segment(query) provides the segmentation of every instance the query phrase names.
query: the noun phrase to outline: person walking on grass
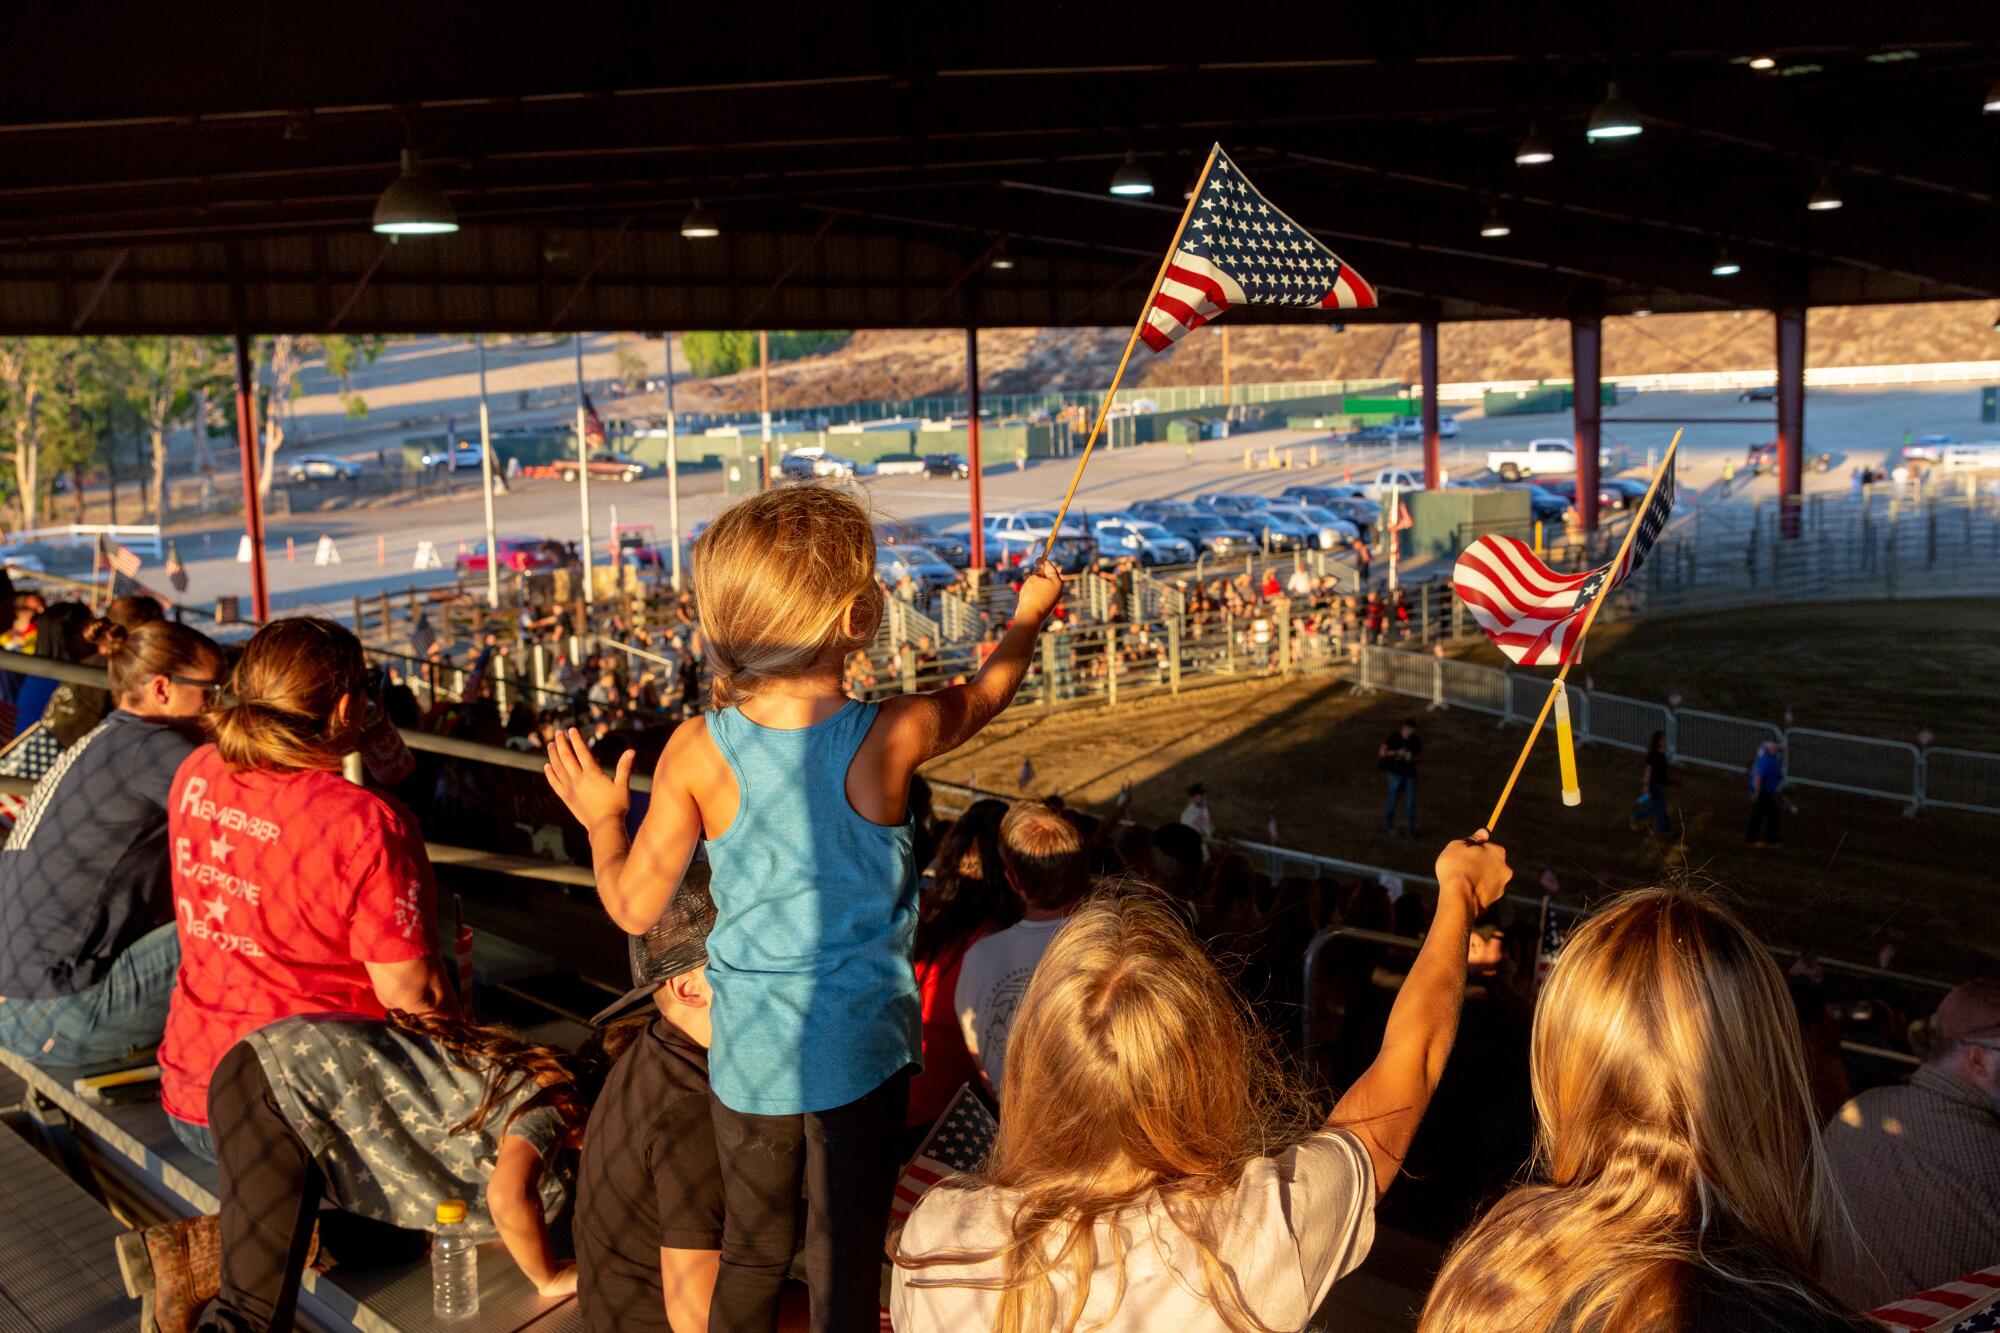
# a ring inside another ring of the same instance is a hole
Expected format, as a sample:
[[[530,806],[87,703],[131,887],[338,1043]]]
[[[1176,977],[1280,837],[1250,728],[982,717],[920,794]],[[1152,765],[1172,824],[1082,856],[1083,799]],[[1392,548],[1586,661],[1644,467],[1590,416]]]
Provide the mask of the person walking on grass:
[[[1767,848],[1779,846],[1780,839],[1781,795],[1785,782],[1781,742],[1770,740],[1763,743],[1750,768],[1749,793],[1751,808],[1746,840],[1751,847]]]
[[[1382,816],[1382,831],[1392,835],[1399,805],[1406,805],[1405,829],[1408,836],[1416,837],[1416,783],[1417,767],[1422,751],[1422,741],[1414,718],[1405,718],[1396,730],[1383,742],[1378,751],[1378,765],[1388,778],[1388,796]]]

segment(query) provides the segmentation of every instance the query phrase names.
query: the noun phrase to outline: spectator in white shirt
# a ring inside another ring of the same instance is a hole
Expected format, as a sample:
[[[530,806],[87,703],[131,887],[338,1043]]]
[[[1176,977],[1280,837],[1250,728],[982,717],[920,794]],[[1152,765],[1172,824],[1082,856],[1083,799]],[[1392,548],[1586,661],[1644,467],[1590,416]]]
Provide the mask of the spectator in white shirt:
[[[1180,815],[1179,822],[1193,829],[1204,838],[1213,836],[1213,821],[1204,785],[1197,783],[1189,787],[1187,803]]]
[[[1375,1203],[1395,1177],[1452,1046],[1464,987],[1470,921],[1500,896],[1509,877],[1505,856],[1482,835],[1450,845],[1438,860],[1439,900],[1431,930],[1394,1003],[1378,1057],[1323,1121],[1282,1091],[1285,1078],[1243,1005],[1168,902],[1151,895],[1100,896],[1076,913],[1051,946],[1020,1008],[992,1160],[980,1176],[950,1178],[924,1195],[897,1241],[890,1314],[899,1333],[1091,1328],[1099,1333],[1264,1333],[1305,1327],[1335,1281],[1362,1262],[1373,1238]]]
[[[1000,825],[1000,854],[1006,882],[1022,903],[1022,920],[977,941],[966,952],[955,991],[955,1003],[965,1043],[996,1095],[1002,1086],[1006,1044],[1015,1015],[1041,957],[1065,919],[1075,911],[1089,889],[1088,860],[1079,829],[1058,811],[1038,800],[1014,804]]]

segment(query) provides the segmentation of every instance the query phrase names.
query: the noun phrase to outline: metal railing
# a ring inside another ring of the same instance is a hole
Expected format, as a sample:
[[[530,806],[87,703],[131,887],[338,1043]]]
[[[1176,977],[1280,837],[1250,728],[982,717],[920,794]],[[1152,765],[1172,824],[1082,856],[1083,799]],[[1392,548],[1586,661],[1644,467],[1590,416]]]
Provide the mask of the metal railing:
[[[1778,741],[1786,748],[1786,783],[1900,801],[1911,814],[1927,805],[2000,815],[2000,753],[1918,746],[1899,741],[1799,727],[1783,728],[1768,722],[1637,700],[1571,685],[1568,691],[1577,740],[1645,752],[1653,735],[1662,733],[1670,761],[1745,774],[1763,742]],[[1539,713],[1549,685],[1545,675],[1509,671],[1373,645],[1361,646],[1353,675],[1358,688],[1384,690],[1427,700],[1442,707],[1462,707],[1498,716],[1504,722],[1530,723]]]

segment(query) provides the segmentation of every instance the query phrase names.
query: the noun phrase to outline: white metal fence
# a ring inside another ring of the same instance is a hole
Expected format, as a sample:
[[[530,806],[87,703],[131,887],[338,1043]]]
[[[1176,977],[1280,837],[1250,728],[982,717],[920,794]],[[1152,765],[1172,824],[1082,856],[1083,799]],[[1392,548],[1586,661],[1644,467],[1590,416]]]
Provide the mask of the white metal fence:
[[[1762,743],[1775,740],[1785,746],[1788,783],[1897,800],[1913,811],[1926,805],[2000,814],[2000,754],[1912,744],[1801,727],[1781,728],[1768,722],[1658,704],[1570,686],[1571,711],[1578,740],[1645,752],[1654,734],[1662,734],[1672,762],[1745,773]],[[1550,683],[1544,675],[1503,670],[1381,646],[1361,646],[1354,674],[1358,688],[1378,689],[1499,716],[1502,722],[1531,723],[1539,713]]]

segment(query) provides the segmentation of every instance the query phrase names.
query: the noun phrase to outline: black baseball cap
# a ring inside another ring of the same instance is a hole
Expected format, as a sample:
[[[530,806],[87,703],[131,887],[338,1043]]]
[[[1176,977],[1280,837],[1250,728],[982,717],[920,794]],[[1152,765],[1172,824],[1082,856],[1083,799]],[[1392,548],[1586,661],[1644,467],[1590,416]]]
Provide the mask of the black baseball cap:
[[[627,936],[633,988],[591,1019],[593,1026],[603,1026],[645,1003],[666,981],[704,965],[707,960],[707,939],[716,915],[709,889],[710,868],[705,858],[692,861],[662,916],[643,934]]]

